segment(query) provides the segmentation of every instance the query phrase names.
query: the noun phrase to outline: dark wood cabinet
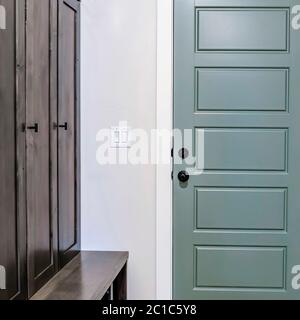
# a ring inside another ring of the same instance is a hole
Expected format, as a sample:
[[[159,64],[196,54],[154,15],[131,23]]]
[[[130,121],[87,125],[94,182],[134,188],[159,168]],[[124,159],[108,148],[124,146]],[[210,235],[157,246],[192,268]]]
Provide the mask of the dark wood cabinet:
[[[6,30],[0,30],[0,131],[2,139],[0,141],[0,264],[5,270],[6,289],[0,290],[0,300],[29,298],[56,274],[58,270],[78,253],[80,248],[80,126],[79,89],[79,2],[74,0],[0,0],[0,5],[5,8],[6,20]]]

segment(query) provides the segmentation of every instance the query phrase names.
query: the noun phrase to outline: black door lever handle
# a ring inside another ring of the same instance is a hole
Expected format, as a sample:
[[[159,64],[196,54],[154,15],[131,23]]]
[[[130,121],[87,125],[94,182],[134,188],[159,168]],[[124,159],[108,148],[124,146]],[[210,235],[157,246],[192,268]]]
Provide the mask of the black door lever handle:
[[[68,123],[66,122],[65,121],[64,125],[59,125],[55,124],[54,127],[55,128],[61,128],[65,129],[66,132],[68,129]]]
[[[61,128],[65,129],[66,132],[68,129],[68,124],[66,121],[64,125],[59,125],[59,128]]]
[[[36,123],[32,126],[28,126],[27,129],[30,130],[34,130],[35,133],[38,133],[39,131],[39,127],[38,123]]]

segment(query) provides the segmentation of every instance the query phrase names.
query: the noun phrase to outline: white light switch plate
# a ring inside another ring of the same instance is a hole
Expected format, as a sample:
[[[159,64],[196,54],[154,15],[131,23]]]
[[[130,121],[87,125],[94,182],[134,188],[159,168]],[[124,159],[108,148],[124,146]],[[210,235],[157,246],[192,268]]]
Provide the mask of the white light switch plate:
[[[111,147],[114,148],[130,148],[130,128],[128,127],[112,127],[111,130]]]

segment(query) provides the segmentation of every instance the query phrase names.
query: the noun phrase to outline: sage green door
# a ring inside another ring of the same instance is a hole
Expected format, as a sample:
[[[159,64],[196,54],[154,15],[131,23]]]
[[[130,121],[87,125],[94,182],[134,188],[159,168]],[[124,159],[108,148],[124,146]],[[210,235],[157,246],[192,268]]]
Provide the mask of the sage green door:
[[[193,141],[186,148],[195,158],[195,162],[179,164],[174,158],[174,251],[173,290],[175,299],[300,299],[300,119],[300,37],[299,0],[174,0],[175,9],[174,78],[174,128],[192,130]],[[181,145],[175,137],[175,159]]]

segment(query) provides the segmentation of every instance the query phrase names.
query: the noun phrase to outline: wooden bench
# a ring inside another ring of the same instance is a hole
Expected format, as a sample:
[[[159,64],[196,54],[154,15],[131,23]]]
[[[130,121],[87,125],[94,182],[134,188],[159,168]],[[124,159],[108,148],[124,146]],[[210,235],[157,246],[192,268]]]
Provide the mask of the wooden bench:
[[[109,294],[113,300],[127,300],[127,270],[128,252],[81,252],[81,253],[77,256],[68,264],[51,280],[30,299],[33,300],[101,300],[110,299]]]

